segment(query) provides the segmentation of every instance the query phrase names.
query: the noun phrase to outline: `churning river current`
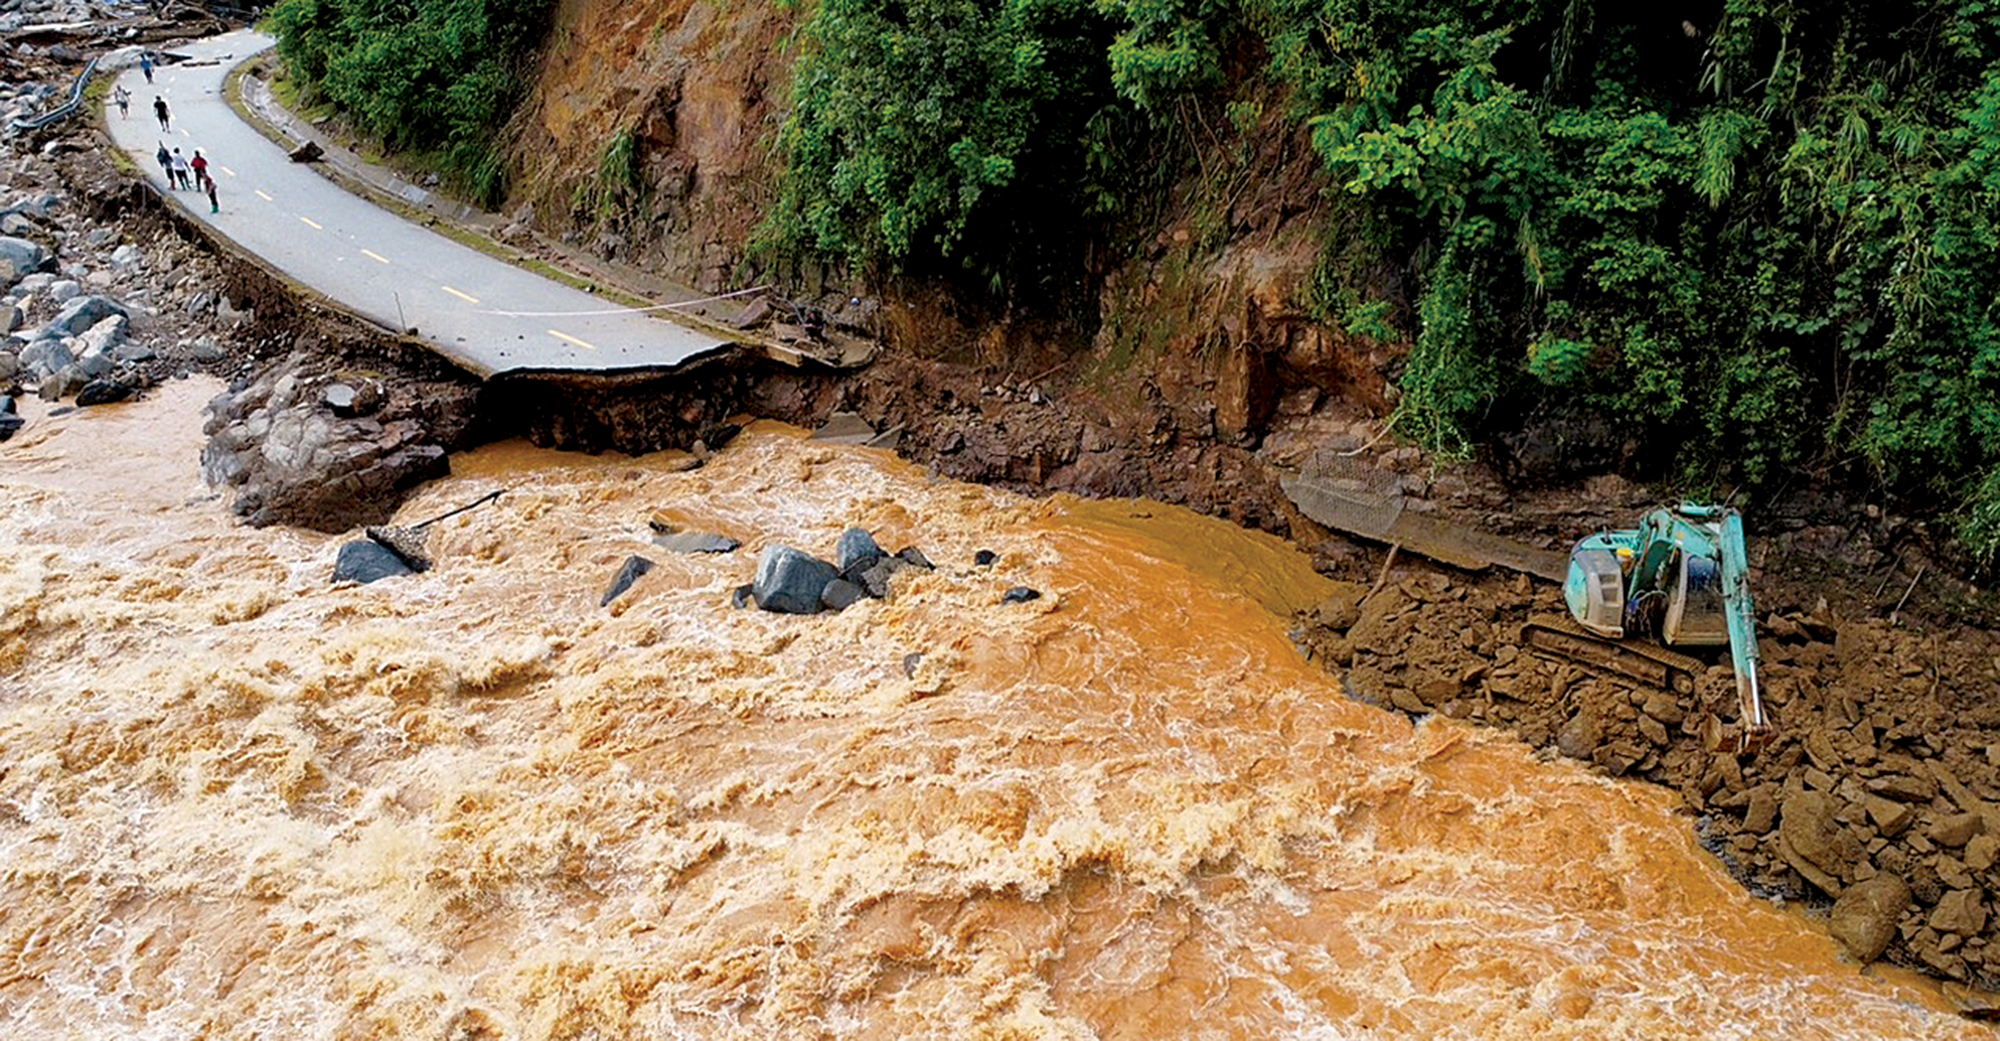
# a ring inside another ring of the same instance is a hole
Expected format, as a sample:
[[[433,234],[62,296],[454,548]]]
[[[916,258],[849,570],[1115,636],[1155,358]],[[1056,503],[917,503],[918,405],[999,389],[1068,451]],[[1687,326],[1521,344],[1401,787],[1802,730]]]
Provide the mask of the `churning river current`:
[[[188,379],[137,403],[37,421],[0,451],[0,1032],[10,1038],[1567,1038],[1976,1037],[1934,983],[1843,963],[1822,927],[1746,895],[1697,847],[1666,793],[1543,759],[1509,737],[1438,718],[1419,725],[1355,703],[1287,641],[1288,614],[1321,598],[1325,583],[1284,542],[1160,504],[1024,497],[937,479],[878,450],[827,446],[760,422],[702,470],[675,472],[668,459],[569,456],[510,441],[466,454],[403,509],[404,524],[504,487],[500,500],[433,528],[434,571],[364,587],[328,586],[337,538],[241,527],[198,477],[200,406],[219,386]],[[891,598],[812,618],[730,607],[767,542],[825,554],[850,524],[927,553],[938,569],[898,573]],[[647,546],[652,514],[743,541],[735,555],[678,557]],[[598,602],[621,562],[636,552],[659,564],[610,608]],[[1026,605],[999,602],[1015,584],[1045,593]]]

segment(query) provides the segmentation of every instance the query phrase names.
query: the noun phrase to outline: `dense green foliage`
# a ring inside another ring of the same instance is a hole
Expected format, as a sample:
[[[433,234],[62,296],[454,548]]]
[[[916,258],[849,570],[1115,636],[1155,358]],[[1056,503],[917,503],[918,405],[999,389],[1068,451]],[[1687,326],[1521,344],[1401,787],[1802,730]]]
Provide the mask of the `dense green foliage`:
[[[1361,335],[1409,341],[1397,423],[1431,447],[1460,453],[1537,411],[1603,416],[1662,473],[1711,492],[1770,485],[1802,469],[1861,461],[1885,485],[1956,507],[1974,555],[2000,557],[2000,10],[2000,0],[1700,0],[1667,13],[1581,0],[808,0],[796,38],[792,112],[781,137],[788,168],[765,232],[768,244],[868,267],[966,273],[1008,297],[1089,298],[1083,255],[1140,224],[1133,212],[1281,103],[1326,170],[1325,190],[1349,196],[1379,251],[1408,272],[1408,298],[1371,298],[1330,253],[1315,280],[1313,310]],[[436,151],[483,195],[505,187],[489,141],[520,93],[519,64],[548,21],[549,0],[281,0],[274,15],[284,55],[303,81],[395,146]],[[604,217],[647,197],[634,141],[625,133],[607,143],[581,209]]]
[[[995,283],[1033,275],[1045,249],[1063,243],[1070,225],[1117,205],[1129,132],[1103,73],[1113,33],[1091,0],[822,0],[802,28],[803,54],[794,71],[794,110],[783,137],[789,163],[785,193],[770,228],[788,242],[863,264],[954,261]]]
[[[1624,8],[1545,0],[1476,4],[1453,0],[1291,0],[1273,14],[1273,62],[1310,114],[1315,146],[1346,190],[1394,213],[1423,277],[1403,418],[1434,444],[1475,434],[1496,403],[1568,400],[1611,417],[1645,443],[1668,446],[1683,479],[1712,486],[1767,483],[1801,465],[1856,453],[1893,485],[1959,497],[2000,460],[2000,6],[1988,0],[1926,0],[1898,5],[1727,0],[1662,16]]]
[[[2000,318],[1993,302],[2000,251],[2000,186],[1992,156],[2000,140],[2000,4],[1943,0],[1896,5],[1735,0],[1698,10],[1706,23],[1551,0],[1488,4],[1348,1],[1285,4],[1273,47],[1281,74],[1301,88],[1319,152],[1345,188],[1401,215],[1406,242],[1424,264],[1422,316],[1405,386],[1409,417],[1440,436],[1476,431],[1487,408],[1511,395],[1572,394],[1648,439],[1678,446],[1685,473],[1712,481],[1764,481],[1825,449],[1862,452],[1892,481],[1975,472],[2000,456]],[[1429,322],[1438,296],[1471,312],[1459,323]]]
[[[272,14],[280,53],[307,90],[336,104],[390,147],[435,152],[443,168],[484,203],[497,202],[505,193],[505,171],[492,140],[526,89],[522,61],[544,34],[554,5],[548,0],[280,0]]]
[[[1771,483],[1802,466],[1863,459],[1886,484],[1956,499],[1987,489],[1964,513],[1971,544],[2000,508],[2000,0],[1707,0],[1672,10],[1557,0],[823,0],[806,22],[788,145],[792,176],[776,225],[797,243],[852,259],[912,263],[942,259],[986,270],[1034,235],[1076,236],[1091,215],[1123,200],[1113,164],[1186,105],[1243,106],[1262,89],[1287,96],[1336,189],[1362,202],[1385,250],[1412,272],[1415,298],[1402,305],[1358,296],[1328,276],[1322,304],[1365,334],[1398,333],[1411,341],[1398,423],[1435,448],[1466,451],[1497,423],[1548,405],[1605,416],[1680,481],[1716,491]]]

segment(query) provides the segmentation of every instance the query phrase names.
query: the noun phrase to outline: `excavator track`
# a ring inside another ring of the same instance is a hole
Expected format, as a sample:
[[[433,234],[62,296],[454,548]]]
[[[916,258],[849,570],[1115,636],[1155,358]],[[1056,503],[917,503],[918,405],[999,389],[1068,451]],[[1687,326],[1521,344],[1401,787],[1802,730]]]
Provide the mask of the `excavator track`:
[[[1634,638],[1614,640],[1597,635],[1566,616],[1544,615],[1533,617],[1522,626],[1521,643],[1544,657],[1575,662],[1602,672],[1614,673],[1684,695],[1693,694],[1697,677],[1708,667],[1706,662],[1646,640]]]

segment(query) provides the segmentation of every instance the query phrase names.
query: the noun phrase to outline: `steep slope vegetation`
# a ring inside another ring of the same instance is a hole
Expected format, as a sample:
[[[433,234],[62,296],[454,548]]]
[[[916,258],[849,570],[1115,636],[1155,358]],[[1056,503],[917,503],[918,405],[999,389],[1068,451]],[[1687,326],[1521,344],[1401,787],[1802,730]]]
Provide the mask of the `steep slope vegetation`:
[[[1712,0],[1666,16],[1605,10],[1574,0],[1010,0],[826,0],[790,7],[566,0],[556,5],[530,89],[504,134],[516,201],[572,242],[715,289],[769,280],[830,302],[879,295],[884,309],[835,315],[884,334],[903,355],[966,361],[1019,377],[1055,372],[1116,410],[1170,412],[1173,435],[1257,444],[1278,402],[1296,393],[1390,411],[1401,432],[1447,457],[1487,450],[1525,477],[1617,471],[1701,494],[1769,498],[1808,476],[1864,485],[1923,513],[1952,513],[1976,562],[2000,550],[2000,174],[2000,7],[1989,0],[1928,0],[1907,6]],[[286,0],[279,9],[333,6],[337,0]]]

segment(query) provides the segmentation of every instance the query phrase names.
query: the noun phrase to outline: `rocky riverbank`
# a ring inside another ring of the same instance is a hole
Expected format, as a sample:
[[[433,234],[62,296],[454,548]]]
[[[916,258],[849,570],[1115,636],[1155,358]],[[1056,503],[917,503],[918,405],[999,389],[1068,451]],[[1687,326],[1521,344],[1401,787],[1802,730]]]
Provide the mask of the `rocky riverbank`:
[[[16,156],[0,173],[0,295],[0,383],[13,397],[28,393],[85,407],[122,400],[166,380],[197,370],[230,377],[246,370],[256,315],[232,304],[226,275],[212,256],[184,239],[166,222],[130,213],[102,214],[90,188],[77,189],[77,162],[59,154]]]
[[[283,523],[334,531],[387,518],[410,487],[447,471],[446,455],[483,437],[475,381],[432,355],[306,299],[247,259],[207,238],[205,230],[113,162],[93,109],[37,135],[8,138],[9,159],[0,166],[0,367],[0,439],[24,426],[12,399],[31,393],[64,408],[94,408],[146,394],[161,382],[199,372],[223,378],[230,388],[211,405],[203,472],[253,524]],[[0,54],[0,73],[17,84],[2,102],[28,111],[69,81],[77,69],[61,50],[22,45]]]
[[[1419,565],[1417,574],[1374,592],[1357,582],[1301,619],[1300,642],[1362,700],[1418,717],[1435,713],[1512,730],[1530,744],[1591,764],[1606,775],[1645,780],[1679,791],[1705,845],[1755,892],[1816,907],[1857,962],[1878,959],[1991,989],[2000,987],[2000,942],[1992,909],[2000,878],[2000,710],[1990,696],[2000,685],[2000,638],[1983,630],[1924,631],[1779,593],[1762,620],[1764,697],[1777,725],[1777,740],[1757,754],[1714,740],[1714,721],[1735,719],[1735,682],[1726,658],[1708,670],[1687,697],[1532,654],[1519,637],[1528,615],[1562,613],[1559,591],[1520,578],[1475,580]]]

